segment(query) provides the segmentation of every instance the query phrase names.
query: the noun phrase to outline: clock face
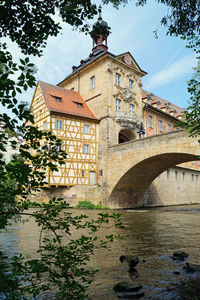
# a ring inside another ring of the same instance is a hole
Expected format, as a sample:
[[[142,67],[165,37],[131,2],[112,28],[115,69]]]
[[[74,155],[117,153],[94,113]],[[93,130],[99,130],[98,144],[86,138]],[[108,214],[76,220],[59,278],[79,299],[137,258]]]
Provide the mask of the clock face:
[[[125,55],[123,58],[123,60],[127,65],[131,65],[132,61],[131,57],[129,56],[131,55]]]

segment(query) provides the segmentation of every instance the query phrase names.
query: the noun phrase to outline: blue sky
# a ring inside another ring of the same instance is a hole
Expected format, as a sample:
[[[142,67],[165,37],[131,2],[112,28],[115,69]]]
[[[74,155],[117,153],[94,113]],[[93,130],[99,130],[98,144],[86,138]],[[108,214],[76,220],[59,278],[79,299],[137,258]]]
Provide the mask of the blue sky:
[[[179,38],[175,37],[166,36],[166,28],[160,27],[160,20],[163,15],[167,13],[167,6],[156,4],[152,0],[144,7],[135,7],[135,1],[130,1],[126,6],[122,6],[117,10],[112,7],[112,5],[104,6],[102,14],[104,20],[108,22],[112,32],[108,39],[108,43],[109,51],[116,55],[128,51],[132,54],[135,59],[142,69],[149,73],[143,79],[143,88],[181,107],[186,108],[189,97],[187,90],[187,80],[189,80],[192,74],[192,67],[196,65],[195,54],[190,50],[185,48],[185,42]],[[46,48],[44,51],[44,56],[40,58],[34,57],[32,59],[38,70],[36,75],[37,79],[54,84],[56,84],[69,74],[73,65],[78,65],[80,61],[88,56],[92,48],[92,41],[89,35],[77,31],[73,31],[71,27],[61,22],[63,27],[62,34],[56,37],[50,37]],[[10,44],[11,50],[15,58],[20,57],[20,51],[14,44]],[[29,91],[21,97],[26,101],[30,102],[34,91]],[[154,38],[153,30],[158,29],[158,39]],[[92,25],[97,17],[92,21],[88,21]]]

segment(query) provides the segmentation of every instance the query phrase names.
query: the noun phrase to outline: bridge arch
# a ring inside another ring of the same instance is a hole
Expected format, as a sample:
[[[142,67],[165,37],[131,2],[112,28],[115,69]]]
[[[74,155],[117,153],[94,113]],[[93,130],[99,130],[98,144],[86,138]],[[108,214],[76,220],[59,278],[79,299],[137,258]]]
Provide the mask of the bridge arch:
[[[174,167],[179,164],[185,162],[198,160],[198,156],[192,154],[184,153],[165,153],[150,157],[141,161],[135,165],[130,168],[118,181],[115,185],[109,196],[108,201],[109,206],[118,208],[123,207],[129,208],[136,207],[138,202],[147,189],[156,178],[167,169]]]
[[[159,174],[163,173],[166,170],[184,162],[199,160],[200,154],[200,146],[198,142],[198,138],[193,138],[189,137],[187,132],[181,131],[176,131],[168,133],[147,137],[111,146],[108,149],[106,167],[106,176],[105,180],[106,184],[106,197],[108,205],[113,208],[128,207],[135,207],[140,200],[141,196]]]

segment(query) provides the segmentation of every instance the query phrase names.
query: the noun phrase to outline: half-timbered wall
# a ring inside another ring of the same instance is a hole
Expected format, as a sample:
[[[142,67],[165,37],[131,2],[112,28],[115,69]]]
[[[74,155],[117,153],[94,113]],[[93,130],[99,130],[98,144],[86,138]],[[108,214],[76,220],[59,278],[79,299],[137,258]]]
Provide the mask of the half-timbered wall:
[[[49,110],[46,105],[43,97],[42,92],[39,85],[38,85],[35,92],[33,100],[31,106],[31,111],[34,116],[34,118],[35,126],[36,126],[41,130],[45,129],[46,130],[50,130],[50,114]],[[44,124],[46,121],[46,125]],[[43,127],[46,126],[46,128]]]
[[[74,185],[79,184],[87,185],[96,183],[97,165],[97,124],[90,121],[82,120],[74,118],[67,118],[62,116],[54,115],[52,117],[52,131],[62,142],[62,150],[66,151],[67,157],[65,164],[64,164],[59,167],[59,171],[55,172],[51,172],[49,181],[51,185],[59,185],[70,186]]]
[[[47,169],[47,180],[50,186],[52,185],[59,186],[70,186],[78,184],[83,185],[94,185],[97,181],[97,124],[91,121],[84,119],[73,118],[60,115],[56,113],[52,115],[46,105],[40,86],[38,84],[31,105],[31,110],[34,116],[34,125],[38,127],[41,130],[51,130],[56,137],[62,141],[62,150],[66,151],[67,157],[65,164],[58,166],[58,172],[50,172]],[[44,143],[41,140],[41,145]]]

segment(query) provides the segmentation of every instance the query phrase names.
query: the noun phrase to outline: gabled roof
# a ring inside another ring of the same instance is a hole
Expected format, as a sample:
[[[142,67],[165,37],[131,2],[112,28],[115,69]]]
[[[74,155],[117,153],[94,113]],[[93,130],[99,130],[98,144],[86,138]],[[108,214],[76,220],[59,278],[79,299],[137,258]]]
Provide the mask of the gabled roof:
[[[121,62],[119,58],[126,54],[129,54],[131,57],[133,61],[133,65],[135,66],[137,70],[143,74],[143,76],[147,74],[146,72],[141,69],[133,57],[130,53],[131,52],[127,52],[116,56],[117,55],[112,54],[112,53],[102,49],[99,49],[94,52],[91,53],[88,58],[85,59],[80,61],[80,64],[77,66],[73,66],[72,69],[72,73],[70,74],[66,77],[60,82],[57,84],[59,85],[67,79],[69,78],[76,73],[82,69],[86,66],[95,61],[99,58],[105,55],[109,55],[114,58]]]
[[[80,70],[84,68],[84,67],[88,65],[99,58],[100,57],[107,53],[110,53],[108,52],[107,51],[102,49],[99,49],[89,55],[89,57],[83,60],[81,60],[79,65],[77,66],[72,66],[72,73],[71,73],[67,76],[60,82],[59,81],[58,85],[65,81],[65,80],[69,78]]]
[[[148,101],[148,105],[150,105],[150,107],[154,108],[154,109],[162,111],[163,113],[167,113],[168,115],[173,112],[177,112],[174,115],[175,118],[177,118],[181,116],[184,112],[185,110],[168,101],[153,94],[152,93],[145,90],[142,90],[142,98],[143,100],[149,98]],[[157,103],[159,103],[159,105],[160,106],[156,107],[153,105]],[[164,109],[165,108],[168,110],[166,111],[165,111],[161,110]],[[169,111],[170,112],[168,114],[168,112],[167,111]]]
[[[53,85],[41,81],[37,81],[41,89],[46,105],[50,111],[51,112],[72,115],[78,117],[90,119],[95,120],[99,120],[93,113],[87,104],[78,92],[66,89]],[[55,97],[60,98],[61,98],[61,101],[57,102]]]
[[[116,56],[116,58],[122,62],[123,57],[127,55],[129,55],[131,57],[132,61],[131,67],[132,66],[134,66],[136,70],[137,70],[142,73],[143,73],[143,76],[147,74],[147,72],[143,71],[138,64],[130,52],[128,52],[130,51],[126,52]]]

